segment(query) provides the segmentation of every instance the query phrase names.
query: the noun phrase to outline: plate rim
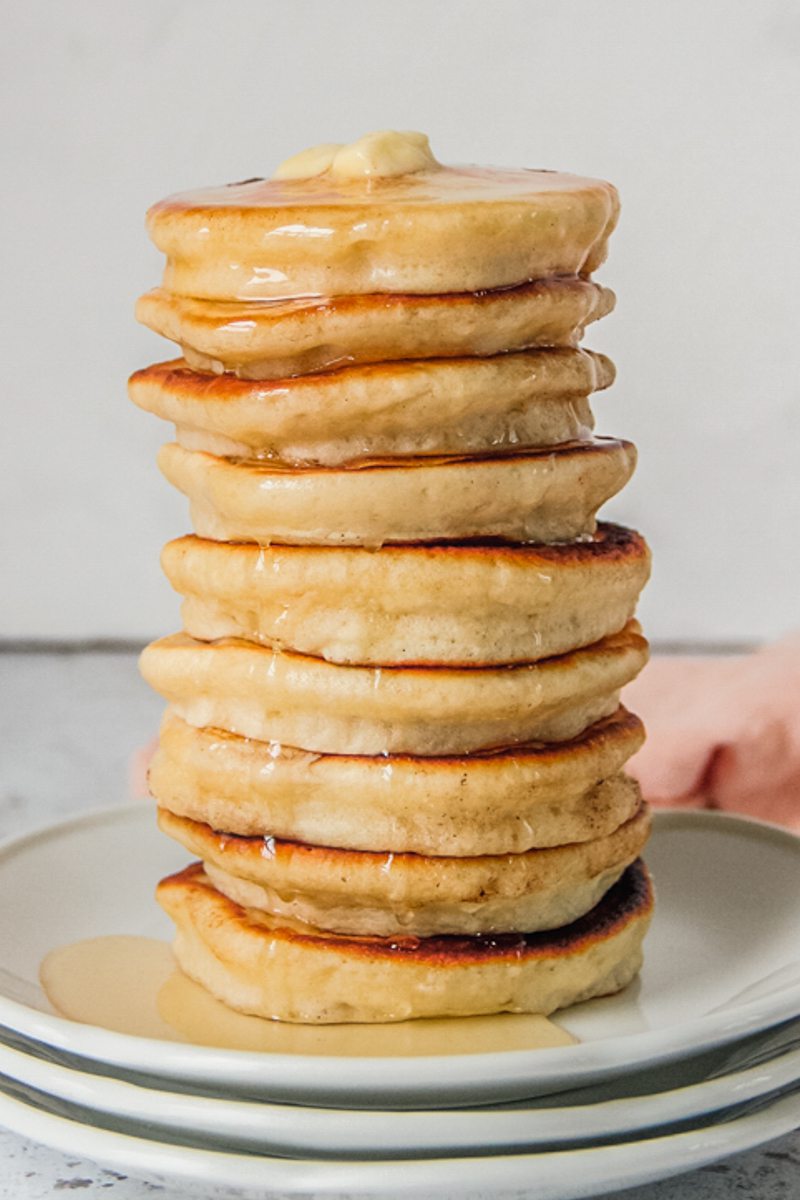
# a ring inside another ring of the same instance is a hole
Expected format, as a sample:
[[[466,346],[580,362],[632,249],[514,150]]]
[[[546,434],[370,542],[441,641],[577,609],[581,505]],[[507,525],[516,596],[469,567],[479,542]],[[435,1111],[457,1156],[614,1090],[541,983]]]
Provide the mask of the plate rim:
[[[539,1144],[570,1146],[572,1142],[612,1137],[625,1131],[641,1133],[688,1120],[697,1120],[800,1084],[800,1026],[797,1037],[766,1060],[662,1091],[566,1105],[508,1109],[482,1106],[466,1109],[416,1109],[403,1112],[376,1108],[359,1114],[356,1130],[366,1121],[365,1136],[350,1141],[344,1153],[360,1156],[379,1139],[381,1153],[390,1156],[400,1149],[456,1154],[455,1143],[490,1151],[531,1148]],[[292,1147],[319,1155],[328,1154],[343,1129],[353,1126],[351,1110],[315,1106],[301,1111],[302,1130],[292,1134],[298,1122],[298,1105],[170,1092],[115,1076],[91,1074],[73,1065],[48,1061],[23,1048],[0,1043],[0,1074],[66,1103],[89,1106],[118,1120],[146,1120],[162,1131],[193,1132],[221,1140],[216,1149],[226,1150],[225,1141],[246,1123],[248,1137],[238,1138],[238,1145],[283,1154]],[[580,1130],[559,1134],[559,1124],[580,1121]],[[437,1136],[420,1141],[414,1126],[433,1130]],[[494,1140],[481,1140],[470,1127],[479,1124]],[[396,1138],[380,1132],[381,1125],[398,1130]],[[223,1122],[216,1126],[215,1117],[225,1114]]]
[[[656,1031],[646,1030],[563,1047],[482,1052],[466,1055],[387,1056],[363,1058],[348,1056],[295,1055],[216,1048],[126,1034],[47,1013],[0,994],[0,1024],[41,1044],[81,1055],[87,1059],[163,1078],[203,1082],[225,1071],[224,1087],[255,1089],[277,1102],[296,1096],[323,1096],[334,1105],[336,1095],[348,1101],[356,1094],[371,1108],[382,1095],[407,1108],[416,1097],[438,1096],[449,1102],[477,1090],[488,1099],[532,1096],[531,1087],[549,1089],[618,1075],[623,1043],[625,1068],[662,1064],[691,1052],[715,1048],[800,1014],[800,987],[798,983],[746,1003]],[[39,842],[91,827],[151,814],[148,801],[136,800],[98,807],[0,841],[0,872],[6,858]],[[654,829],[704,826],[769,837],[800,855],[800,835],[769,822],[715,810],[654,810]],[[397,1076],[402,1063],[413,1078],[401,1083]],[[381,1085],[383,1065],[392,1081]]]
[[[126,1173],[172,1182],[201,1183],[206,1187],[237,1187],[260,1200],[278,1200],[278,1196],[333,1198],[374,1197],[422,1200],[453,1195],[454,1186],[463,1198],[527,1194],[534,1177],[538,1196],[546,1200],[576,1200],[685,1173],[731,1155],[749,1150],[794,1130],[800,1121],[800,1096],[796,1091],[776,1097],[763,1107],[724,1122],[695,1124],[689,1130],[628,1142],[579,1149],[466,1156],[360,1160],[302,1159],[194,1148],[91,1125],[74,1118],[55,1114],[0,1089],[0,1122],[15,1133],[74,1156],[78,1154],[113,1167],[125,1166]]]

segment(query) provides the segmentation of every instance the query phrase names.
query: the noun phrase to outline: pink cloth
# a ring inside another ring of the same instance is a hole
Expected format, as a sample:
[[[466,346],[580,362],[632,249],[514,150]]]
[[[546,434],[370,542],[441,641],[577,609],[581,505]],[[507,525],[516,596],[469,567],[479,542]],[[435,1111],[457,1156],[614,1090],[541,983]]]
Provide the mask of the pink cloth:
[[[629,764],[630,771],[640,782],[644,795],[655,804],[723,809],[786,825],[800,832],[800,635],[795,635],[748,655],[731,657],[656,657],[637,680],[623,691],[624,704],[642,717],[648,732],[648,742]]]
[[[157,738],[135,751],[130,758],[128,772],[129,793],[132,799],[150,799],[147,777],[150,763],[158,745]]]

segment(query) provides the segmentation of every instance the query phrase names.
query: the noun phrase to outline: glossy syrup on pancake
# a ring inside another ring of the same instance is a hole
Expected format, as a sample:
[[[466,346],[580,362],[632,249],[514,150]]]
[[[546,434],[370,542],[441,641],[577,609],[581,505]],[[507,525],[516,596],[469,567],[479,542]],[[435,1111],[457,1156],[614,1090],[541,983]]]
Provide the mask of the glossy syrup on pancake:
[[[636,860],[590,912],[566,926],[532,933],[495,933],[484,935],[440,935],[431,937],[401,936],[391,938],[345,935],[312,929],[285,918],[275,921],[262,914],[253,914],[276,939],[287,942],[315,944],[334,949],[355,957],[414,961],[448,968],[501,960],[518,962],[526,959],[551,960],[565,959],[586,946],[606,940],[632,920],[649,912],[653,902],[652,886],[649,875],[641,860]],[[203,877],[202,864],[196,863],[163,881],[158,887],[166,888],[183,880],[196,882]]]
[[[158,364],[134,373],[129,382],[130,399],[147,411],[175,423],[178,441],[186,447],[220,455],[282,460],[295,465],[335,465],[372,456],[473,454],[515,447],[519,449],[551,445],[590,437],[594,424],[588,397],[612,383],[615,369],[608,358],[579,348],[505,354],[486,358],[422,359],[357,366],[286,379],[254,381],[194,371],[182,360]]]
[[[652,914],[652,891],[645,867],[637,861],[586,917],[546,934],[503,934],[418,937],[332,934],[286,916],[274,917],[231,900],[215,888],[199,862],[161,881],[155,896],[178,930],[173,952],[185,972],[236,1011],[301,1024],[383,1023],[421,1018],[477,1016],[503,1012],[549,1014],[587,999],[620,992],[639,971],[642,959],[641,944]]]
[[[424,296],[412,294],[339,296],[309,300],[263,300],[246,303],[212,302],[177,296],[159,287],[144,294],[137,303],[136,319],[179,345],[189,366],[199,371],[232,372],[245,379],[274,379],[329,371],[353,365],[391,361],[493,355],[536,348],[577,346],[586,326],[613,312],[616,297],[610,289],[580,277],[560,277],[533,281],[514,288]]]
[[[455,755],[533,741],[557,742],[578,736],[593,723],[612,714],[618,707],[619,689],[637,674],[647,660],[647,645],[634,621],[620,632],[589,647],[539,663],[495,668],[366,668],[334,665],[315,658],[280,651],[232,638],[210,644],[180,634],[152,643],[143,653],[139,665],[146,680],[170,702],[181,717],[193,726],[219,728],[262,741],[276,741],[310,751],[349,755],[396,753],[427,756]]]
[[[607,835],[581,843],[495,856],[442,857],[371,850],[350,850],[292,842],[270,836],[247,837],[216,831],[206,824],[175,816],[166,809],[159,809],[159,828],[204,862],[205,872],[216,889],[245,908],[264,911],[279,919],[288,917],[320,930],[378,937],[494,934],[561,928],[591,910],[640,853],[649,834],[650,816],[644,803],[632,817]]]
[[[460,456],[450,459],[393,459],[355,469],[314,467],[290,469],[262,461],[233,461],[168,443],[161,448],[157,459],[164,476],[189,499],[195,534],[216,541],[381,547],[388,543],[431,542],[493,537],[528,543],[563,542],[595,534],[597,509],[625,486],[636,467],[635,446],[621,439],[597,438],[543,451],[514,452],[493,456]]]
[[[291,547],[253,543],[222,543],[189,535],[165,545],[161,564],[174,589],[183,596],[183,630],[202,641],[237,637],[346,664],[484,666],[537,661],[588,645],[622,628],[634,612],[637,598],[649,575],[650,555],[644,540],[631,531],[601,524],[590,538],[567,546],[520,545],[484,539],[470,542],[385,544],[378,556],[364,547]]]
[[[150,208],[147,227],[154,242],[168,256],[164,284],[174,292],[201,298],[233,299],[404,292],[427,293],[500,288],[551,275],[590,274],[605,258],[608,238],[615,227],[620,203],[611,184],[552,171],[441,165],[434,157],[423,135],[385,131],[367,136],[349,147],[316,147],[282,165],[272,180],[262,178],[170,196]]]
[[[192,727],[169,709],[161,725],[159,747],[149,767],[149,787],[158,804],[172,812],[236,834],[277,837],[299,842],[361,850],[378,848],[432,855],[504,854],[585,841],[607,834],[632,816],[639,804],[638,789],[620,770],[642,744],[645,736],[639,719],[622,709],[569,743],[532,745],[461,757],[417,758],[410,756],[332,756],[239,737],[224,730]]]

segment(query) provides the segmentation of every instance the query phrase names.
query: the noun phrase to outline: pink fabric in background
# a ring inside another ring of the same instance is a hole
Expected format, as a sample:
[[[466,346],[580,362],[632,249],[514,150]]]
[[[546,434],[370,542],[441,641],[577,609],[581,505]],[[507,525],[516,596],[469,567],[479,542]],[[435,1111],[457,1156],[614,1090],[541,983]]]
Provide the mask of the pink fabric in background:
[[[644,795],[655,804],[722,809],[786,825],[800,832],[800,635],[795,635],[748,655],[732,657],[656,657],[637,680],[623,691],[624,704],[642,717],[648,732],[648,741],[627,767],[640,782]]]
[[[157,740],[154,740],[135,751],[131,756],[128,766],[128,778],[129,794],[132,799],[149,799],[149,793],[147,777],[150,762],[157,748]]]

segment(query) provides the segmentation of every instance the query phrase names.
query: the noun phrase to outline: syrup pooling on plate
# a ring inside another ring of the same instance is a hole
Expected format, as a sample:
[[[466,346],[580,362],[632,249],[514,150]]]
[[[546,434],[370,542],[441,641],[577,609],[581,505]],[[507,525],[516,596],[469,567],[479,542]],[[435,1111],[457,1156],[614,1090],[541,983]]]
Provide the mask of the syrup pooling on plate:
[[[112,935],[81,940],[51,950],[42,961],[39,972],[42,988],[56,1013],[71,1020],[136,1036],[169,1039],[176,1036],[158,1013],[157,997],[160,989],[175,969],[172,953],[167,943],[140,936]]]
[[[40,976],[43,989],[56,1012],[69,1019],[131,1035],[236,1050],[282,1054],[372,1057],[478,1054],[569,1045],[578,1040],[550,1020],[538,1015],[514,1015],[401,1022],[396,1024],[310,1026],[290,1024],[244,1015],[228,1008],[178,969],[168,943],[145,937],[116,935],[82,940],[51,951],[42,962]]]

